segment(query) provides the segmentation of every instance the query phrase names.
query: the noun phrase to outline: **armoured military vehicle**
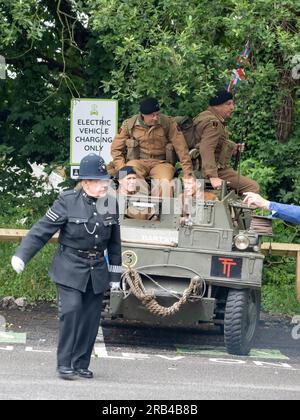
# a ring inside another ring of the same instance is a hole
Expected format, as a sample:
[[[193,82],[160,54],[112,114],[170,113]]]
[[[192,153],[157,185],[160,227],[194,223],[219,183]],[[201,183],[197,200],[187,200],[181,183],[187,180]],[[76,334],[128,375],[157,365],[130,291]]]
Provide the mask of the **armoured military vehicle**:
[[[123,276],[122,290],[111,290],[106,316],[115,319],[131,320],[153,325],[170,326],[190,326],[208,323],[219,325],[224,332],[225,346],[229,354],[246,355],[250,352],[259,318],[260,308],[260,293],[262,281],[263,256],[260,250],[263,235],[271,234],[267,219],[255,216],[252,209],[244,205],[234,191],[228,191],[224,183],[217,200],[211,201],[201,198],[197,201],[194,215],[182,221],[180,214],[180,195],[178,191],[170,201],[151,197],[121,197],[120,207],[124,210],[120,220],[121,226],[123,261],[124,268],[131,271],[131,282],[127,274]],[[139,209],[155,209],[156,218],[149,220],[139,220],[125,216],[128,207]],[[136,280],[139,274],[141,283]]]

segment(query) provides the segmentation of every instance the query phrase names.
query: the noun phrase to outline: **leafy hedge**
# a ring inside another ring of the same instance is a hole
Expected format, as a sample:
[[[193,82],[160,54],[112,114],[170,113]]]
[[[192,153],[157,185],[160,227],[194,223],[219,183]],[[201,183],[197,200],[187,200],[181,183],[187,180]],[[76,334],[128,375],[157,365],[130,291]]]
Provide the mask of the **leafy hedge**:
[[[231,137],[237,141],[244,141],[247,147],[242,164],[242,172],[252,176],[260,182],[264,194],[275,200],[300,203],[300,176],[299,159],[300,137],[299,65],[300,59],[300,4],[298,0],[213,0],[56,0],[28,0],[24,2],[13,0],[0,3],[0,55],[4,56],[8,65],[7,79],[0,81],[0,154],[12,157],[11,165],[23,168],[17,180],[12,178],[9,166],[0,168],[0,187],[7,190],[0,198],[0,222],[2,226],[16,226],[20,220],[26,218],[28,225],[38,218],[53,200],[52,192],[41,198],[28,194],[33,185],[28,173],[27,161],[67,164],[69,153],[69,128],[70,98],[75,97],[90,97],[113,98],[118,100],[120,121],[137,112],[139,100],[146,95],[154,95],[159,98],[164,112],[173,115],[195,115],[206,108],[208,99],[215,89],[225,86],[230,77],[230,72],[236,65],[236,58],[249,39],[251,48],[250,61],[246,68],[247,81],[241,83],[236,91],[236,109],[230,124]],[[279,289],[276,278],[291,288],[293,281],[293,262],[284,263],[282,271],[278,263],[266,268],[267,299],[269,308],[273,301],[270,290]],[[282,224],[277,226],[279,242],[291,230]],[[2,269],[0,282],[6,281],[7,273]],[[23,187],[25,191],[26,200],[19,198]],[[299,236],[291,233],[292,241],[299,241]]]
[[[251,165],[267,169],[261,178],[273,177],[266,189],[271,198],[288,202],[300,202],[300,172],[298,158],[300,143],[299,100],[300,24],[300,4],[298,0],[254,0],[250,2],[242,0],[141,0],[27,0],[25,5],[17,0],[0,3],[0,54],[6,58],[9,71],[7,80],[0,80],[0,98],[2,106],[0,113],[0,147],[10,148],[19,159],[43,162],[67,162],[69,153],[69,117],[71,97],[97,97],[118,99],[120,121],[137,111],[139,100],[146,95],[155,95],[160,99],[163,111],[171,115],[195,115],[206,108],[209,97],[215,89],[225,85],[230,77],[230,72],[236,65],[236,58],[249,39],[251,48],[250,62],[246,69],[247,80],[238,86],[236,100],[236,111],[230,124],[233,139],[246,141],[247,147],[246,159],[251,159]],[[278,132],[290,133],[289,138],[281,138],[284,143],[278,142]]]
[[[32,176],[32,172],[29,165],[22,168],[12,165],[12,158],[7,157],[0,159],[0,206],[1,210],[0,219],[0,227],[9,228],[25,228],[29,229],[45,212],[57,196],[58,192],[53,189],[48,189],[47,182],[47,177],[38,179]],[[0,243],[0,298],[4,296],[26,297],[30,303],[40,300],[53,300],[56,295],[56,290],[54,285],[49,278],[48,271],[55,246],[52,244],[47,245],[28,265],[25,271],[20,275],[16,275],[11,266],[10,260],[18,244],[14,243]]]

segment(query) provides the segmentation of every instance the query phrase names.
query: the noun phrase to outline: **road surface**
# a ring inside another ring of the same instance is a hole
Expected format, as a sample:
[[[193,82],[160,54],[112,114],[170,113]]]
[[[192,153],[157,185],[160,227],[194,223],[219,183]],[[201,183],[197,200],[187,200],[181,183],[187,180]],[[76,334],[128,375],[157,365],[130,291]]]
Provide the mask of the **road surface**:
[[[253,351],[249,357],[239,357],[227,355],[224,349],[223,337],[215,327],[204,326],[196,329],[188,329],[154,328],[106,322],[100,328],[91,367],[94,373],[94,380],[78,379],[71,381],[60,380],[56,375],[56,344],[58,324],[55,307],[45,304],[22,312],[18,310],[0,310],[2,329],[0,333],[0,400],[20,400],[129,400],[133,406],[138,399],[147,401],[164,400],[169,401],[229,399],[300,399],[300,329],[283,320],[265,318],[260,324]],[[6,327],[2,326],[5,318]],[[113,410],[113,405],[106,409]]]

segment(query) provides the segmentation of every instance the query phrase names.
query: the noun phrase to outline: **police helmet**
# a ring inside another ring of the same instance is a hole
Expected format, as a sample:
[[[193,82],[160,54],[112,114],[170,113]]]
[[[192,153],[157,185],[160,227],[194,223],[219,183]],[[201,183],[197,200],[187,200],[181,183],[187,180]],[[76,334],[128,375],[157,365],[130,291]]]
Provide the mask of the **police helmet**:
[[[109,174],[108,174],[105,162],[102,157],[96,154],[92,153],[82,158],[80,163],[79,174],[78,179],[97,180],[109,180],[110,178]]]

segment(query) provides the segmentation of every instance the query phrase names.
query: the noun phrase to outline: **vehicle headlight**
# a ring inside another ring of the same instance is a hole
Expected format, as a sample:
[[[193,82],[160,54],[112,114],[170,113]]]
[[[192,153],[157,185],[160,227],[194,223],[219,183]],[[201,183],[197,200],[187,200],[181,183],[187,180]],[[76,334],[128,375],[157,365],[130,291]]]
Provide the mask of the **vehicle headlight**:
[[[237,249],[241,250],[245,250],[249,247],[250,243],[250,239],[244,234],[238,234],[234,239],[234,243]]]

